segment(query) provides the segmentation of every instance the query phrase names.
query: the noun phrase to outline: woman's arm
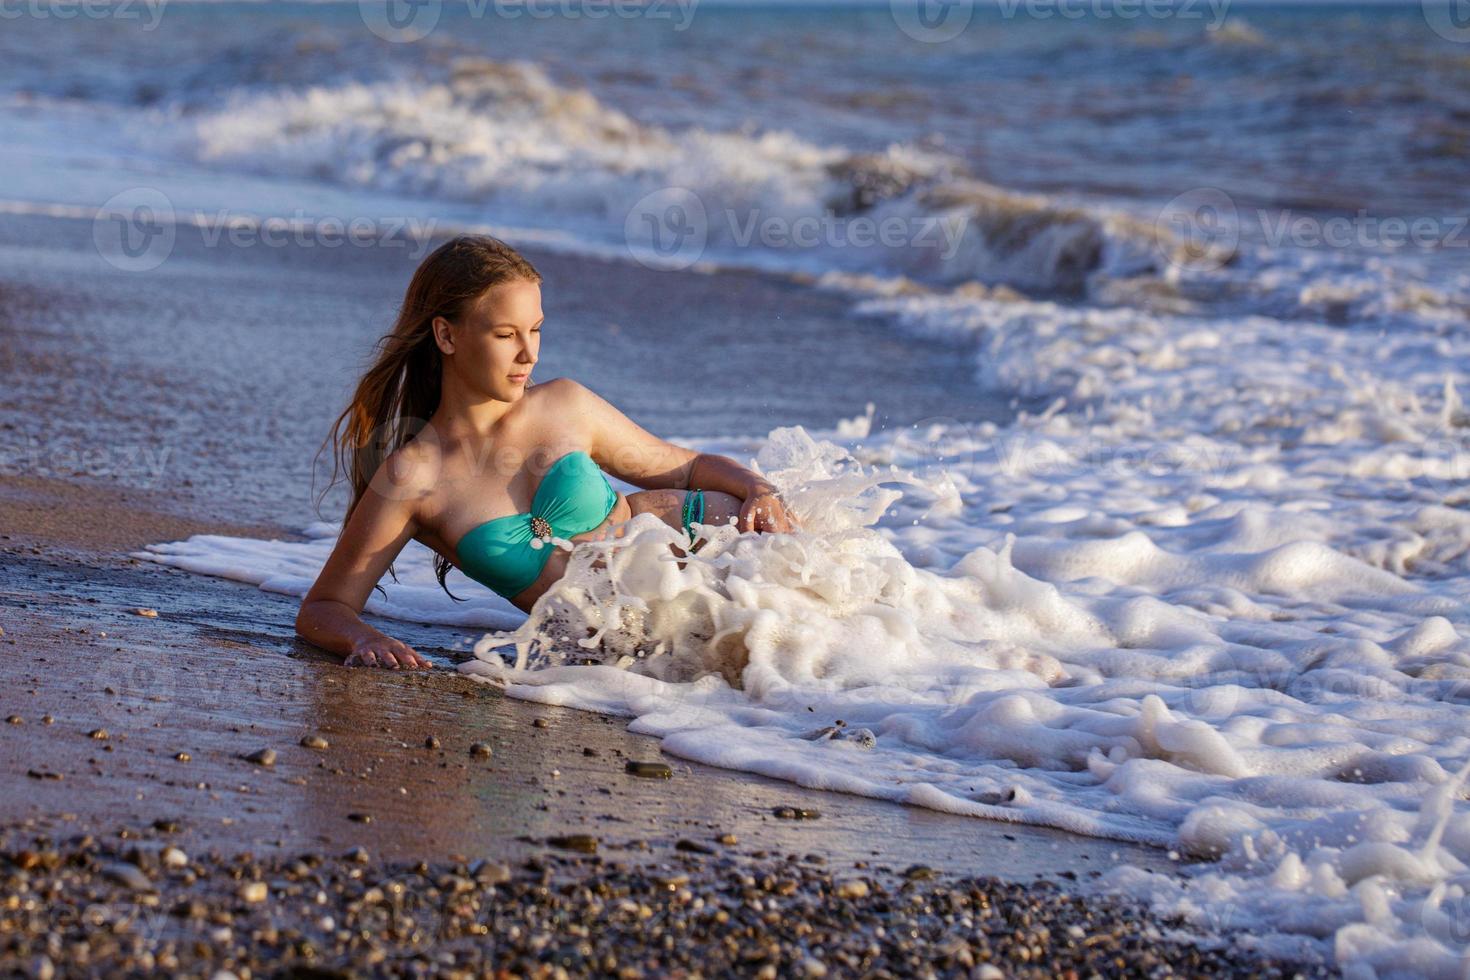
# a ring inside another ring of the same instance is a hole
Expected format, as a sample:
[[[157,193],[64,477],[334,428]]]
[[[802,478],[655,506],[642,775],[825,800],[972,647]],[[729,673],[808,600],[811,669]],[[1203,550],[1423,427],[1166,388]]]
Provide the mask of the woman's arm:
[[[557,382],[565,385],[571,417],[579,419],[586,426],[591,455],[602,468],[622,480],[647,489],[664,488],[686,489],[696,488],[726,492],[743,500],[737,526],[741,530],[789,532],[797,526],[778,496],[776,487],[764,478],[725,455],[695,452],[649,433],[600,396],[573,379],[561,378]]]
[[[397,555],[418,530],[411,505],[415,494],[408,481],[387,479],[395,462],[390,456],[362,496],[343,527],[333,551],[302,602],[294,624],[298,634],[312,644],[343,656],[344,663],[409,669],[434,666],[409,646],[364,623],[359,616],[369,594]]]

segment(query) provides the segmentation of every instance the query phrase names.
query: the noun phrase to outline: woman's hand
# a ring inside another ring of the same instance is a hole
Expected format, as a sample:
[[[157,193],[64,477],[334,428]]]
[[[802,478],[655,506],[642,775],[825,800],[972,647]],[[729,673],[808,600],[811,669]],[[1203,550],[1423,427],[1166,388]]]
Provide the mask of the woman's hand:
[[[789,533],[800,528],[795,519],[786,509],[773,487],[767,485],[754,490],[744,498],[737,521],[737,529],[742,533],[746,531]]]
[[[432,662],[420,655],[405,643],[387,636],[379,636],[357,641],[344,661],[344,666],[377,666],[392,669],[405,669],[433,668]]]

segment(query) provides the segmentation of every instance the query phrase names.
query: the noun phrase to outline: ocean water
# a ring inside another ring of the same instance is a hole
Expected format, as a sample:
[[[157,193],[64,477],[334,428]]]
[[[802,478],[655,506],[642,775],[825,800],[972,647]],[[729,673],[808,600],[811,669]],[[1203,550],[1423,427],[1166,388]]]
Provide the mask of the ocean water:
[[[456,605],[436,588],[426,551],[411,545],[369,611],[481,633],[462,669],[517,696],[617,714],[677,755],[817,786],[964,814],[1156,844],[1179,854],[1183,878],[1120,866],[1093,887],[1135,895],[1235,943],[1338,963],[1351,976],[1463,976],[1470,939],[1470,736],[1470,414],[1462,400],[1469,354],[1470,46],[1430,6],[1205,6],[1165,17],[1038,17],[981,5],[948,40],[902,6],[664,5],[639,16],[516,18],[443,3],[423,37],[399,37],[371,4],[170,4],[153,28],[115,18],[17,19],[0,36],[6,210],[103,215],[99,229],[175,223],[253,227],[275,215],[321,235],[328,217],[494,228],[519,241],[656,268],[672,278],[746,269],[833,297],[899,338],[945,345],[973,369],[938,393],[1012,405],[1005,418],[929,413],[919,426],[876,425],[868,412],[817,425],[697,433],[689,444],[752,461],[784,490],[806,528],[795,536],[735,536],[728,528],[682,570],[665,558],[672,530],[641,518],[622,542],[579,549],[570,575],[529,618],[455,575]],[[303,544],[206,536],[154,545],[140,556],[301,595],[330,550],[336,526],[316,523]],[[149,261],[148,244],[128,249],[99,233],[98,250],[119,265]],[[872,383],[851,351],[850,387]]]

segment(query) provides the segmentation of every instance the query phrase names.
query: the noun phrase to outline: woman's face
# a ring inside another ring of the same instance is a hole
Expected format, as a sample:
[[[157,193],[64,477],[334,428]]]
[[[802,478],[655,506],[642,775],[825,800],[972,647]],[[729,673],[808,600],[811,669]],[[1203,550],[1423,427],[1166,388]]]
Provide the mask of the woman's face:
[[[447,338],[452,342],[452,361],[454,368],[468,384],[496,399],[514,402],[524,394],[526,381],[538,357],[543,314],[539,284],[524,279],[493,286],[473,302],[457,325],[436,320],[436,332],[447,325]],[[443,335],[439,346],[444,350]]]

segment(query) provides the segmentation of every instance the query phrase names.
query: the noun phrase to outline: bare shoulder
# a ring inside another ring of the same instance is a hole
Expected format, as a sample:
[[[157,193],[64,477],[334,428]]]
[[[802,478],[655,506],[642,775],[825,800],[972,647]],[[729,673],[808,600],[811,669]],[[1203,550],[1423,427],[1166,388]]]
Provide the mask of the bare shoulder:
[[[557,428],[564,429],[569,425],[582,426],[596,417],[604,403],[587,386],[570,377],[560,377],[537,383],[532,390],[538,399],[534,409],[538,418],[554,420]]]
[[[580,382],[570,377],[560,377],[537,383],[531,390],[556,407],[569,407],[590,390]]]

